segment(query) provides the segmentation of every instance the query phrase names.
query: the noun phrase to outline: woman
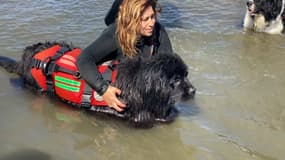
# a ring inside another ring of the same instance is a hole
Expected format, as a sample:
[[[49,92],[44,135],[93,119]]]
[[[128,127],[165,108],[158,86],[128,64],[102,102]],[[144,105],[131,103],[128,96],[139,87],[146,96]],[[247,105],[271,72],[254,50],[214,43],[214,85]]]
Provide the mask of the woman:
[[[78,58],[77,64],[79,71],[88,84],[100,95],[102,96],[104,101],[108,104],[108,106],[118,111],[122,111],[127,106],[116,97],[121,94],[121,90],[111,85],[105,80],[103,79],[102,75],[98,72],[97,65],[109,60],[120,59],[123,57],[131,58],[137,56],[151,57],[152,54],[172,53],[172,48],[167,34],[164,28],[156,20],[156,15],[159,10],[157,10],[157,0],[124,0],[121,4],[116,23],[110,24],[96,40],[87,47],[86,47]]]

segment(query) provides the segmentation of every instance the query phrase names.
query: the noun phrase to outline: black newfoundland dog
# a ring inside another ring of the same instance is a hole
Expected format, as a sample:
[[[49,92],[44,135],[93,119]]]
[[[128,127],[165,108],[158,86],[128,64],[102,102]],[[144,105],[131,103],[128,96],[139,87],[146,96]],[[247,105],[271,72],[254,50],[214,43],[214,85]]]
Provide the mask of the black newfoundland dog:
[[[178,113],[177,109],[173,106],[178,94],[179,97],[188,99],[194,96],[195,92],[195,89],[186,76],[188,75],[187,67],[181,58],[176,54],[158,54],[149,59],[139,57],[132,59],[123,59],[117,66],[118,72],[114,85],[122,90],[122,92],[119,98],[127,104],[127,108],[122,112],[118,112],[109,107],[105,107],[91,106],[88,110],[109,114],[128,120],[133,125],[141,127],[151,127],[156,122],[170,122],[174,120]],[[74,49],[72,45],[67,44],[63,42],[45,42],[26,47],[20,61],[16,61],[8,57],[0,56],[0,65],[8,71],[13,73],[17,73],[22,78],[25,85],[26,86],[35,90],[39,91],[38,85],[31,73],[32,65],[32,59],[36,54],[53,46],[58,45],[65,48]],[[57,93],[53,94],[58,97]]]
[[[284,10],[285,4],[285,0],[249,0],[247,1],[247,5],[246,16],[245,14],[243,25],[245,29],[251,29],[257,32],[263,32],[271,34],[280,34],[284,32],[285,22],[285,15]]]

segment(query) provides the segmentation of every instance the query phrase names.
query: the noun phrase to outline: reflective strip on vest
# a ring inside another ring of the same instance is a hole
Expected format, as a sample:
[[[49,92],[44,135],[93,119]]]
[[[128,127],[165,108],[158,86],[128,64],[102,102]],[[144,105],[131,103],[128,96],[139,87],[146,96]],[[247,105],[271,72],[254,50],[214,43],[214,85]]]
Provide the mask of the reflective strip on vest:
[[[73,92],[79,92],[80,90],[80,88],[79,87],[75,87],[64,84],[59,82],[55,82],[55,86],[59,88]]]
[[[59,76],[55,76],[55,86],[62,89],[74,92],[79,92],[80,90],[80,88],[81,82],[73,80]]]
[[[59,76],[55,76],[55,80],[59,82],[60,82],[71,85],[76,86],[80,86],[81,84],[81,82],[73,80]]]

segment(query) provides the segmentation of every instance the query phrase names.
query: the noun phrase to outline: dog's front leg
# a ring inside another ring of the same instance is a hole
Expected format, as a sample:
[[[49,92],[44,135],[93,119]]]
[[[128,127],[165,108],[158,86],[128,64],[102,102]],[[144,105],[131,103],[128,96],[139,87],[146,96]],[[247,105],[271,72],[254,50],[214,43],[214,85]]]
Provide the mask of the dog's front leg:
[[[254,29],[254,31],[259,32],[264,32],[267,25],[267,23],[265,21],[265,17],[263,15],[259,14],[260,15],[255,15],[253,27]]]
[[[253,18],[250,14],[249,11],[246,11],[245,18],[244,16],[243,26],[244,30],[249,29],[253,29],[253,23],[254,25]]]

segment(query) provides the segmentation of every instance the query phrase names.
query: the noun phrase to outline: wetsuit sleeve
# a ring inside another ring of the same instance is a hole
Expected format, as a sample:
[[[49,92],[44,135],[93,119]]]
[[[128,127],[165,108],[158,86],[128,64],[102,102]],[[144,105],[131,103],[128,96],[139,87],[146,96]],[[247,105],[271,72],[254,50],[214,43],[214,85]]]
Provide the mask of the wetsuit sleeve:
[[[107,26],[108,26],[114,22],[115,22],[116,19],[119,11],[120,5],[121,5],[123,0],[114,0],[114,1],[106,16],[105,17],[104,21]]]
[[[99,95],[103,95],[107,89],[109,85],[109,83],[103,79],[102,75],[99,72],[97,68],[98,63],[108,56],[112,53],[117,50],[117,45],[115,35],[115,30],[113,26],[109,26],[102,34],[101,36],[83,50],[81,54],[79,56],[77,60],[77,66],[82,77]]]
[[[164,27],[165,26],[160,25],[160,32],[159,39],[160,45],[158,49],[158,53],[173,53],[173,51],[172,47],[171,42],[167,33]]]

